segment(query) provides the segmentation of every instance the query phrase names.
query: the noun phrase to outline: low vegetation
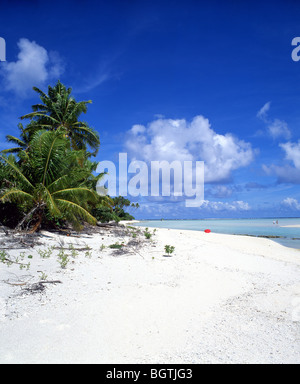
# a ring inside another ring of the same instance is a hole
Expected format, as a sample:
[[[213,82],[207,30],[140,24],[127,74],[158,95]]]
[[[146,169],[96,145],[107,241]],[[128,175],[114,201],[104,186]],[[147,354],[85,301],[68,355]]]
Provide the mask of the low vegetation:
[[[166,252],[167,256],[171,256],[174,251],[175,251],[175,247],[170,245],[165,245],[165,254]]]

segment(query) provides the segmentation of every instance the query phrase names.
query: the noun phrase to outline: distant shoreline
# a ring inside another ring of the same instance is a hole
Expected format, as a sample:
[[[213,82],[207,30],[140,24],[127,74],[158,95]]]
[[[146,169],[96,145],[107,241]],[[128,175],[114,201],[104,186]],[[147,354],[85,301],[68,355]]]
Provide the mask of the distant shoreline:
[[[296,224],[298,225],[293,225],[279,226],[282,228],[300,228],[300,225]]]
[[[276,219],[272,218],[246,219],[210,219],[188,220],[139,220],[136,225],[147,227],[154,227],[174,229],[198,231],[201,232],[206,229],[210,229],[214,233],[266,238],[274,241],[289,248],[300,249],[300,235],[297,228],[300,228],[300,218],[281,218],[277,217]]]
[[[271,221],[278,220],[287,220],[291,219],[292,220],[299,219],[300,221],[300,217],[261,217],[241,218],[234,218],[231,217],[227,218],[199,218],[201,219],[191,218],[178,219],[170,218],[165,218],[157,219],[159,218],[147,219],[140,219],[134,220],[139,222],[148,221],[197,221],[216,220],[273,220]]]

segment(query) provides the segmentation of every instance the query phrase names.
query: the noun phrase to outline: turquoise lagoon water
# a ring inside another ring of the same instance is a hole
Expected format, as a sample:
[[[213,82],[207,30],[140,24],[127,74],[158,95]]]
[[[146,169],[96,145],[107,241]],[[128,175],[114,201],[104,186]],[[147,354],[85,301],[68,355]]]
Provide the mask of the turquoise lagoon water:
[[[209,228],[212,232],[226,234],[244,235],[257,236],[278,236],[279,238],[270,239],[285,246],[293,248],[300,249],[300,228],[286,228],[283,226],[296,225],[300,225],[300,218],[275,218],[267,219],[216,219],[194,220],[148,220],[142,221],[136,225],[147,227],[152,227],[176,229],[202,231]],[[278,224],[275,223],[278,219]]]

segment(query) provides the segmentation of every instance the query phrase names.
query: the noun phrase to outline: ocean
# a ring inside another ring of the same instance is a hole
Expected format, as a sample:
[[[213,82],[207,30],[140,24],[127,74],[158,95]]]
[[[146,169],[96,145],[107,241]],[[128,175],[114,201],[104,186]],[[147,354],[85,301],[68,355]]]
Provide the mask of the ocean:
[[[287,247],[300,249],[300,227],[284,227],[287,226],[300,226],[300,218],[272,218],[268,219],[264,218],[265,219],[214,219],[192,220],[149,220],[141,221],[137,225],[145,227],[152,227],[176,229],[202,231],[209,229],[215,233],[241,235],[268,237],[275,237],[270,239]]]

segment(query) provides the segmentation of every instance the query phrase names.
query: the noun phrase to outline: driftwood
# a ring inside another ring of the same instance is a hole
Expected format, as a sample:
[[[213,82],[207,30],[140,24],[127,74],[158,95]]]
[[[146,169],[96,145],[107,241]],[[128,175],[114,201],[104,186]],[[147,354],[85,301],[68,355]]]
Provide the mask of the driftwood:
[[[24,233],[19,233],[21,234],[10,232],[7,236],[7,237],[1,239],[0,242],[0,249],[3,250],[21,249],[32,248],[37,245],[41,245],[41,241],[38,241],[39,237],[38,235],[31,235]]]
[[[19,224],[17,226],[15,230],[18,231],[20,230],[23,225],[27,220],[28,219],[29,219],[38,208],[39,207],[35,207],[27,214],[26,214]]]
[[[92,248],[88,246],[80,248],[77,248],[73,246],[72,248],[68,247],[59,246],[55,247],[57,246],[53,247],[53,249],[58,250],[75,251],[88,251],[92,250]]]
[[[7,265],[14,264],[20,265],[26,267],[26,264],[25,263],[21,263],[14,260],[9,259],[6,257],[2,257],[1,260],[2,262],[6,262],[9,264]]]
[[[39,286],[39,287],[44,284],[60,284],[63,282],[59,280],[42,280],[37,283],[31,284],[29,288],[26,288],[26,290],[36,290],[36,287]],[[4,281],[4,283],[5,283],[12,286],[24,286],[28,285],[28,282],[12,283],[8,281]]]
[[[37,283],[35,283],[28,287],[23,290],[30,293],[41,292],[45,290],[45,288],[44,284],[55,284],[62,283],[61,281],[57,280],[51,281],[47,281],[41,281]]]
[[[136,238],[138,239],[133,239],[128,242],[127,244],[120,248],[115,250],[113,253],[114,256],[121,256],[125,254],[127,254],[138,255],[144,259],[144,257],[140,252],[140,250],[144,247],[145,243],[145,240],[140,238]]]
[[[62,281],[58,280],[43,280],[41,281],[40,281],[36,284],[62,284]]]
[[[8,281],[4,281],[4,283],[5,283],[12,286],[23,286],[28,284],[26,282],[20,283],[11,283]]]

